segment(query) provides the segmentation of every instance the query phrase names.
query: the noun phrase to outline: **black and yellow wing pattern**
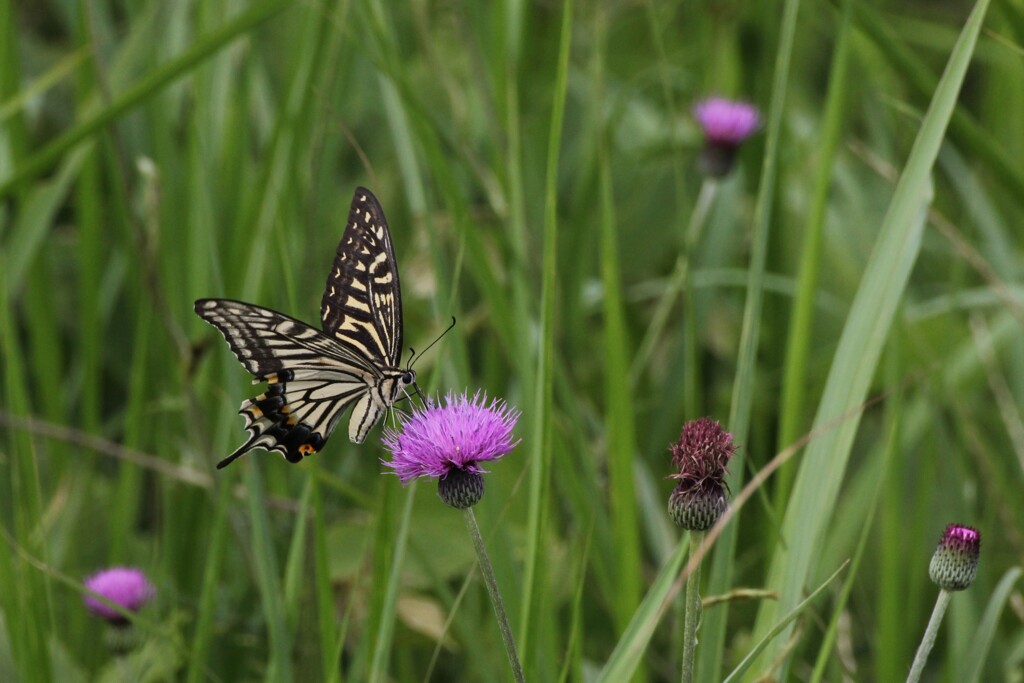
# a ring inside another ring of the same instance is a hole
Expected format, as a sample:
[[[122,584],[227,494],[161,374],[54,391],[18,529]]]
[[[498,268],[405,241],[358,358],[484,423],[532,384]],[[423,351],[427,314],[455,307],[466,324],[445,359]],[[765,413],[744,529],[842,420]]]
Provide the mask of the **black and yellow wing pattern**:
[[[195,302],[195,312],[222,333],[238,360],[255,378],[254,383],[267,382],[267,391],[242,403],[240,411],[250,438],[216,466],[222,468],[246,452],[257,447],[282,453],[289,462],[300,462],[304,457],[321,450],[347,408],[353,405],[348,437],[359,444],[382,415],[415,381],[415,372],[399,367],[403,339],[401,297],[398,273],[388,226],[380,205],[369,189],[357,188],[321,303],[322,331],[270,309],[230,299],[201,299]]]

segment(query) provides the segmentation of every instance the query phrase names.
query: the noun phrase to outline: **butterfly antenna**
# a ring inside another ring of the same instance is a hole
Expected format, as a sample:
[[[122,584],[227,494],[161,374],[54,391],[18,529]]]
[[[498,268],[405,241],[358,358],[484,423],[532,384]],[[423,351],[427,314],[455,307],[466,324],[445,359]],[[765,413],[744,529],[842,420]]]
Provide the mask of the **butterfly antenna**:
[[[411,355],[408,367],[411,370],[416,360],[421,357],[431,348],[436,344],[448,333],[456,326],[456,317],[452,315],[451,324],[432,341],[422,352],[417,355],[411,347],[410,348]]]

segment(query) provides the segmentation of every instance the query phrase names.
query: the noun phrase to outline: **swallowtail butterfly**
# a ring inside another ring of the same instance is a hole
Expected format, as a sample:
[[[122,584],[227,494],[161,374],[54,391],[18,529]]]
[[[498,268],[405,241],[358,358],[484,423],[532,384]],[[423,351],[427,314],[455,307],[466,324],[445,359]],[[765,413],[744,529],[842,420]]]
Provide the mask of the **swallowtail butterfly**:
[[[347,408],[354,404],[349,423],[349,438],[360,444],[380,417],[415,381],[415,371],[399,367],[403,338],[401,293],[390,233],[381,205],[368,189],[357,188],[321,303],[322,331],[281,313],[252,304],[226,299],[202,299],[195,301],[195,313],[222,332],[235,356],[258,382],[268,382],[267,391],[242,403],[239,411],[251,436],[216,466],[221,469],[246,452],[257,447],[282,453],[293,464],[321,450]]]

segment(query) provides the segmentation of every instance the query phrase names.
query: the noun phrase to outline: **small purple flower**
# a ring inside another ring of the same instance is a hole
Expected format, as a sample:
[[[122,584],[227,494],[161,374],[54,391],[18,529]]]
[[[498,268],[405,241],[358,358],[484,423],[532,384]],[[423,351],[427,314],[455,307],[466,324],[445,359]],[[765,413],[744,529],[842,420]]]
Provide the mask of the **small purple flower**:
[[[679,471],[669,476],[680,481],[670,497],[669,506],[670,515],[679,526],[690,530],[703,531],[711,527],[725,511],[727,486],[725,479],[728,461],[732,458],[736,450],[732,434],[724,430],[718,422],[706,416],[686,423],[677,442],[671,446],[672,461]]]
[[[980,532],[972,527],[954,524],[948,524],[932,557],[929,568],[930,577],[941,588],[948,591],[964,590],[972,583],[976,575],[980,552]]]
[[[709,141],[720,144],[738,145],[757,130],[761,124],[761,118],[757,108],[752,105],[719,97],[712,97],[695,104],[694,114]]]
[[[761,126],[761,117],[756,107],[746,103],[718,97],[712,97],[695,104],[694,114],[706,137],[706,145],[701,154],[701,167],[711,177],[720,177],[726,175],[734,165],[736,151],[741,143],[756,131]]]
[[[383,462],[406,484],[418,477],[440,478],[439,490],[446,503],[463,508],[476,504],[483,492],[483,475],[487,472],[479,463],[497,460],[510,452],[520,441],[513,439],[512,431],[520,415],[519,411],[496,399],[487,404],[487,396],[478,391],[471,400],[466,393],[459,395],[448,393],[440,405],[428,398],[424,408],[415,407],[411,416],[404,420],[399,432],[386,426],[382,440],[393,459]],[[445,496],[446,489],[455,497]]]
[[[131,612],[137,612],[148,602],[155,597],[156,590],[141,570],[128,567],[114,567],[98,572],[84,580],[84,584],[86,588]],[[88,593],[84,598],[85,605],[95,614],[116,625],[124,625],[129,622],[124,616]]]

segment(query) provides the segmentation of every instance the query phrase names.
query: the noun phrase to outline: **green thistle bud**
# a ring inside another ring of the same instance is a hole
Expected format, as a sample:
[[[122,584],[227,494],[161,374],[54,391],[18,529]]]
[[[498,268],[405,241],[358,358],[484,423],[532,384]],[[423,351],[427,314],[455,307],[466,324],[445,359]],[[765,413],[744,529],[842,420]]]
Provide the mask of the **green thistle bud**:
[[[972,583],[976,575],[980,551],[980,532],[972,527],[950,524],[946,528],[931,559],[929,570],[931,579],[941,588],[948,591],[964,590]]]
[[[668,508],[670,516],[675,524],[690,531],[705,531],[713,526],[725,511],[727,507],[727,500],[723,489],[719,487],[708,490],[699,487],[687,489],[685,483],[680,483],[670,496]]]

